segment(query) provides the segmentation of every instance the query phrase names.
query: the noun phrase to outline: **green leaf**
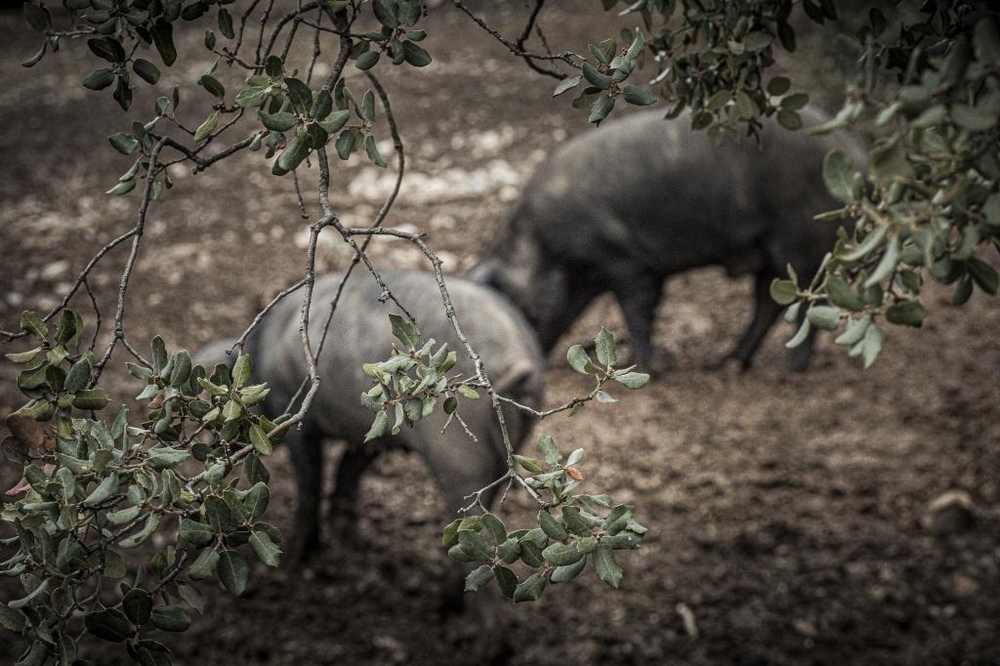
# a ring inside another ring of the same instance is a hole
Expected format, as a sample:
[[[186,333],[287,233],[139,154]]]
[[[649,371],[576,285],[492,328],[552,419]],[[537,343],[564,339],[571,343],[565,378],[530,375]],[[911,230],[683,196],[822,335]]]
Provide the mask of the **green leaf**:
[[[212,76],[208,75],[204,75],[199,78],[197,83],[214,96],[222,100],[225,98],[225,88],[222,83]]]
[[[613,334],[602,326],[601,330],[595,339],[596,353],[598,361],[605,366],[613,366],[617,361],[616,346]]]
[[[1000,120],[995,110],[986,108],[974,107],[962,104],[955,104],[950,109],[950,113],[953,121],[961,127],[970,131],[977,132],[987,131],[995,127]]]
[[[155,47],[165,65],[170,66],[175,62],[177,55],[172,36],[173,28],[170,22],[160,19],[150,28],[150,33]]]
[[[228,11],[224,8],[220,8],[218,15],[218,23],[220,31],[227,39],[234,39],[235,35],[232,17]]]
[[[650,374],[631,371],[613,377],[614,381],[628,388],[633,390],[641,388],[649,382]]]
[[[29,2],[23,2],[23,10],[28,23],[37,32],[44,32],[51,28],[51,15],[48,9],[42,6]]]
[[[976,284],[985,292],[991,295],[997,294],[999,281],[997,272],[993,267],[977,258],[971,257],[967,263],[969,273]]]
[[[32,311],[25,311],[21,313],[20,324],[21,329],[31,334],[40,340],[45,340],[48,333],[48,326],[41,317]]]
[[[508,598],[512,599],[518,583],[516,575],[509,567],[498,565],[494,567],[494,575],[497,580],[499,586],[502,594]]]
[[[91,72],[84,80],[82,85],[87,88],[95,91],[104,89],[112,85],[115,79],[113,72],[110,68],[100,68]]]
[[[185,518],[181,520],[178,533],[178,541],[180,546],[185,546],[189,544],[199,547],[203,547],[212,543],[216,538],[216,534],[208,524],[189,518]]]
[[[543,567],[545,563],[542,554],[541,547],[532,540],[527,538],[521,538],[518,542],[520,553],[520,557],[523,562],[529,566],[534,567]]]
[[[589,62],[583,62],[582,67],[583,77],[595,87],[601,90],[608,90],[612,84],[612,79],[595,68]]]
[[[274,543],[266,532],[254,530],[250,538],[250,545],[261,562],[270,567],[277,567],[280,562],[281,549]]]
[[[242,388],[250,380],[252,369],[252,362],[250,356],[246,354],[240,354],[235,363],[232,369],[233,388],[238,389]]]
[[[104,609],[88,613],[85,618],[85,626],[90,633],[104,640],[112,642],[122,642],[133,634],[134,629],[125,614],[116,609]]]
[[[312,91],[306,84],[297,78],[289,77],[284,79],[288,90],[288,95],[290,100],[295,106],[300,108],[305,112],[309,112],[312,107]]]
[[[382,168],[386,168],[388,165],[386,161],[378,151],[374,136],[370,135],[365,138],[365,144],[366,152],[369,158],[373,163]]]
[[[329,134],[334,134],[345,126],[350,117],[350,110],[346,109],[332,112],[322,121],[318,123],[320,127],[324,129]]]
[[[553,97],[558,96],[579,85],[582,79],[582,75],[575,75],[571,76],[568,76],[561,81],[556,87],[553,93]]]
[[[492,550],[483,538],[475,531],[468,529],[459,529],[458,533],[459,545],[462,550],[475,561],[488,561],[492,559]]]
[[[109,141],[114,148],[119,152],[125,155],[131,154],[139,146],[139,142],[132,136],[124,132],[119,132],[109,137]]]
[[[395,0],[372,0],[372,8],[375,16],[381,24],[388,28],[393,29],[397,28],[399,25],[397,18],[397,6]]]
[[[221,559],[219,553],[213,548],[204,548],[195,560],[189,567],[188,572],[188,576],[194,581],[207,579],[217,571]]]
[[[618,589],[620,585],[623,573],[621,566],[615,560],[613,552],[611,549],[605,546],[598,546],[593,555],[595,567],[599,578],[604,582],[613,588]]]
[[[288,144],[275,161],[272,167],[272,172],[276,175],[283,175],[297,168],[309,153],[309,145],[308,134],[302,132],[301,127],[297,134]]]
[[[866,289],[879,284],[884,279],[890,275],[896,268],[898,263],[900,252],[900,243],[898,238],[892,238],[887,245],[885,252],[876,268],[866,280],[863,285]]]
[[[794,282],[790,280],[783,280],[775,277],[770,284],[770,295],[773,300],[781,305],[789,305],[797,299],[798,291]]]
[[[628,103],[639,106],[646,106],[655,103],[657,99],[653,93],[646,89],[639,86],[630,85],[624,87],[623,93],[623,97]]]
[[[125,51],[121,44],[115,39],[110,37],[104,37],[100,38],[92,38],[87,41],[87,45],[94,54],[101,58],[113,63],[121,63],[125,61],[126,57]]]
[[[594,101],[589,115],[588,122],[599,124],[609,115],[613,108],[615,103],[615,99],[605,95],[601,95]]]
[[[492,565],[485,564],[478,567],[468,574],[465,579],[465,592],[473,592],[479,590],[493,580],[494,576]]]
[[[541,473],[543,470],[542,466],[533,458],[523,456],[515,454],[514,458],[518,464],[526,470],[532,473]]]
[[[161,519],[161,514],[157,513],[150,513],[147,518],[142,530],[119,541],[119,545],[123,548],[133,548],[145,542],[153,533],[157,528]]]
[[[572,506],[562,505],[561,510],[563,521],[569,531],[577,536],[586,537],[592,535],[592,529],[590,524],[582,517],[580,508],[576,506]],[[567,462],[567,467],[573,463]]]
[[[886,226],[878,226],[868,234],[862,242],[853,250],[838,256],[841,261],[848,262],[856,261],[866,256],[878,246],[886,236],[888,229]]]
[[[848,284],[846,280],[838,276],[830,276],[827,280],[826,287],[829,300],[834,305],[854,311],[859,311],[864,309],[865,305],[865,301],[857,291]]]
[[[389,431],[390,421],[387,411],[381,410],[376,415],[372,425],[368,432],[366,433],[364,441],[365,443],[383,436]]]
[[[791,131],[795,131],[801,129],[803,125],[803,122],[800,115],[795,111],[787,109],[779,109],[776,116],[778,123],[784,128]]]
[[[173,632],[183,632],[187,630],[191,623],[190,617],[185,609],[180,606],[174,605],[161,605],[152,609],[151,615],[151,619],[154,625],[161,630]]]
[[[861,345],[865,369],[869,368],[874,361],[881,350],[884,340],[884,332],[876,325],[872,324],[867,329]]]
[[[852,203],[858,193],[854,176],[853,164],[850,158],[840,150],[833,149],[824,156],[823,167],[823,174],[824,182],[829,192],[838,200],[846,204]]]
[[[153,606],[153,600],[149,592],[135,586],[126,592],[122,600],[122,608],[125,615],[132,624],[140,627],[148,622],[150,619]]]
[[[807,320],[812,326],[826,330],[835,330],[839,325],[840,308],[829,306],[813,306],[806,311],[806,316]]]
[[[457,390],[459,394],[469,399],[475,400],[480,398],[479,393],[469,386],[463,384],[458,386]]]
[[[249,567],[246,561],[239,552],[227,549],[220,552],[217,572],[221,581],[226,589],[235,596],[239,596],[245,591],[249,575]]]
[[[111,473],[100,482],[82,502],[82,504],[96,504],[108,498],[118,487],[118,481],[116,473]]]
[[[358,132],[352,129],[348,129],[341,133],[335,143],[335,148],[341,160],[347,160],[355,149],[359,135]]]
[[[887,321],[893,324],[915,327],[921,327],[923,318],[928,314],[918,301],[903,301],[888,308],[885,314]]]
[[[534,573],[524,581],[517,585],[513,595],[513,599],[515,603],[537,600],[543,594],[547,580],[539,573]]]
[[[557,542],[549,545],[542,552],[544,558],[551,564],[557,566],[563,566],[576,563],[581,559],[587,556],[578,550],[574,544],[565,544]]]
[[[588,558],[584,557],[574,563],[555,567],[550,576],[550,582],[555,583],[561,583],[570,581],[582,572],[586,566]]]
[[[432,61],[430,54],[420,46],[414,42],[410,41],[406,41],[402,43],[404,58],[407,63],[415,67],[423,67],[429,65]]]
[[[376,65],[380,59],[380,52],[376,51],[368,51],[358,56],[355,65],[359,70],[366,70],[370,69]]]
[[[12,609],[4,602],[0,602],[0,627],[13,632],[20,632],[23,628],[26,622],[25,618],[19,611]]]
[[[555,541],[562,541],[568,538],[568,532],[546,509],[541,509],[537,516],[537,522],[547,537]]]
[[[149,84],[154,85],[157,83],[160,77],[160,71],[153,63],[145,59],[137,58],[133,63],[133,69],[136,73],[139,76]]]
[[[102,409],[108,404],[110,397],[108,393],[103,389],[88,389],[77,391],[72,403],[75,408],[83,410],[98,410]]]
[[[592,361],[587,353],[581,345],[577,344],[570,347],[567,352],[567,360],[570,366],[579,373],[586,374],[590,374],[587,369],[594,366]]]
[[[219,111],[217,110],[211,112],[207,118],[197,129],[193,137],[195,142],[199,142],[205,140],[213,132],[217,125],[219,120]]]
[[[780,75],[769,80],[767,87],[768,94],[775,96],[785,95],[791,87],[791,81],[787,78]]]
[[[259,106],[268,99],[271,90],[270,86],[253,86],[239,91],[235,98],[236,105],[243,108],[251,108]]]
[[[391,324],[393,336],[400,340],[408,350],[415,350],[419,344],[420,336],[418,329],[408,318],[394,313],[390,313],[389,317]]]
[[[805,317],[796,334],[790,340],[785,343],[785,347],[789,349],[794,348],[802,344],[807,338],[811,330],[811,325],[809,319]]]
[[[254,449],[263,455],[270,455],[273,451],[273,445],[260,425],[253,423],[250,429],[250,439]]]
[[[848,345],[853,345],[862,340],[871,322],[871,316],[865,316],[857,320],[851,321],[845,328],[844,332],[839,335],[835,340],[835,344]]]
[[[549,465],[556,465],[562,459],[562,455],[551,437],[546,435],[539,435],[538,445],[543,458]]]

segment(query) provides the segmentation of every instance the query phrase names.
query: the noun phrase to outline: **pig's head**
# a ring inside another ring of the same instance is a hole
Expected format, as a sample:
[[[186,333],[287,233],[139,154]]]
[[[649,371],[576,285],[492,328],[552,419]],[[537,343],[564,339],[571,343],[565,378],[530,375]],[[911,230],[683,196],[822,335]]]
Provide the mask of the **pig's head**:
[[[569,279],[566,266],[557,261],[547,260],[543,251],[531,238],[516,234],[509,242],[498,241],[486,253],[479,263],[470,270],[466,277],[504,294],[523,314],[536,333],[540,344],[544,351],[549,351],[578,314],[573,303],[578,300],[571,292],[573,281]]]

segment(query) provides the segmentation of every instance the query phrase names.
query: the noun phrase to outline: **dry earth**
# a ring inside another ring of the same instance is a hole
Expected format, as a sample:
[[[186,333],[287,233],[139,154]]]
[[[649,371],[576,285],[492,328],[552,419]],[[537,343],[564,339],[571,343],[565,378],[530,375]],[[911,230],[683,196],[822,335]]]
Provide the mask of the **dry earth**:
[[[937,289],[926,299],[934,314],[921,331],[892,330],[879,363],[866,373],[825,339],[809,374],[792,377],[783,370],[784,327],[772,333],[750,373],[738,374],[703,370],[732,343],[749,317],[750,285],[707,269],[673,280],[658,322],[655,341],[677,358],[675,371],[614,407],[591,408],[573,419],[555,418],[539,427],[567,446],[585,445],[587,487],[634,503],[641,521],[651,527],[642,549],[622,557],[627,572],[621,591],[609,591],[591,572],[533,605],[505,609],[518,664],[603,663],[609,664],[1000,663],[1000,387],[1000,304],[977,293],[968,307],[955,311]],[[449,564],[437,545],[443,518],[427,474],[413,457],[391,453],[366,477],[359,541],[334,544],[307,570],[257,571],[250,590],[238,600],[209,585],[206,616],[170,643],[180,664],[444,663],[467,658],[475,626],[467,619],[440,623],[433,586]],[[9,331],[21,310],[50,308],[95,250],[133,224],[136,198],[102,195],[131,163],[110,149],[104,138],[152,110],[145,94],[124,118],[108,99],[78,86],[89,69],[82,45],[71,45],[30,71],[19,66],[36,48],[17,11],[0,13],[0,140],[5,147],[0,177],[0,321]],[[451,8],[426,21],[435,63],[424,71],[386,73],[410,156],[410,183],[388,222],[425,231],[451,271],[465,269],[501,222],[531,168],[564,137],[584,130],[585,118],[548,94],[552,83],[528,71]],[[133,342],[162,331],[171,345],[196,346],[244,327],[259,299],[301,275],[305,229],[289,180],[274,180],[260,155],[248,155],[194,177],[177,167],[177,185],[151,215],[143,252],[130,289],[126,327]],[[372,219],[389,177],[356,157],[336,173],[336,206],[349,224]],[[621,320],[613,303],[600,301],[552,354],[547,402],[554,404],[587,388],[559,359],[567,345]],[[601,38],[608,29],[589,2],[559,2],[543,22],[554,42],[582,50],[587,36]],[[929,503],[948,490],[969,493],[975,521],[934,533],[922,522]],[[274,459],[273,521],[287,531],[294,493],[285,452]],[[165,75],[163,88],[195,78],[207,65],[196,29],[183,43],[191,63]],[[124,254],[116,252],[91,283],[108,319]],[[377,242],[372,255],[384,266],[421,266],[420,254],[401,242]],[[521,3],[476,3],[507,34],[514,34]],[[11,364],[0,364],[0,417],[19,407]],[[321,245],[322,268],[344,267],[350,255],[333,239]],[[117,370],[106,382],[120,400],[139,390]],[[0,639],[0,661],[13,662],[21,644],[8,633]],[[517,496],[507,505],[509,520],[527,520],[532,508]],[[0,470],[4,488],[19,474],[6,463]],[[195,91],[185,108],[205,102]]]

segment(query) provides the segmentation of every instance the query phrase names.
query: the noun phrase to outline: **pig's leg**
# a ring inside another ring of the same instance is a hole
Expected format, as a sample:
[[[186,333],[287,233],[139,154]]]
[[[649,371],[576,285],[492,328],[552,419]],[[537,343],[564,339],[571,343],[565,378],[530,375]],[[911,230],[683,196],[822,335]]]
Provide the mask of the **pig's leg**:
[[[303,562],[320,549],[319,516],[322,479],[323,455],[321,438],[303,426],[302,431],[293,426],[288,432],[284,440],[290,451],[297,484],[297,497],[291,553],[291,561],[297,563]]]
[[[447,511],[446,518],[448,522],[461,515],[458,511],[472,502],[467,496],[487,486],[505,473],[505,466],[500,452],[503,447],[499,429],[489,422],[492,416],[491,410],[480,410],[478,414],[466,415],[471,419],[470,426],[482,438],[485,431],[488,439],[474,445],[454,423],[442,439],[434,443],[434,448],[427,458],[438,485],[444,494]],[[478,629],[475,658],[481,664],[503,664],[508,660],[512,650],[505,636],[504,608],[496,588],[482,590],[470,595],[464,593],[464,579],[472,568],[451,562],[442,584],[441,609],[443,617],[462,611],[467,602],[475,615]],[[497,487],[483,493],[482,502],[488,509],[496,497]]]
[[[652,335],[656,310],[662,296],[664,280],[663,276],[647,273],[633,273],[613,280],[612,290],[620,304],[632,339],[632,363],[636,364],[639,370],[656,374],[663,372],[667,364],[665,358],[658,357],[652,343]]]
[[[356,535],[358,512],[359,489],[361,476],[370,466],[377,456],[374,452],[365,450],[364,446],[357,446],[349,443],[337,467],[335,478],[335,486],[331,495],[331,517],[332,531],[340,540],[351,540]]]
[[[752,320],[736,346],[721,360],[720,365],[730,358],[738,361],[743,369],[747,369],[750,365],[753,356],[772,325],[781,313],[782,307],[770,297],[770,283],[775,276],[769,272],[764,272],[756,274],[755,285],[755,308]]]

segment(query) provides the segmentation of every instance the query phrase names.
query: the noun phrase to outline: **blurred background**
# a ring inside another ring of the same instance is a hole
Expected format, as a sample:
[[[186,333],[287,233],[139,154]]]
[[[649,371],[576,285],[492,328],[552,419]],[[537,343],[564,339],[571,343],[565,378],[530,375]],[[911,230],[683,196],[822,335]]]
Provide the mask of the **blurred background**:
[[[998,387],[1000,304],[977,291],[966,308],[950,309],[947,291],[926,287],[933,314],[919,331],[892,327],[883,353],[868,372],[821,335],[812,367],[802,376],[785,372],[783,343],[794,331],[783,323],[771,333],[750,371],[742,374],[704,370],[733,344],[751,316],[751,280],[730,280],[721,269],[704,269],[672,279],[658,319],[654,342],[675,359],[675,369],[614,407],[594,405],[572,419],[560,415],[537,426],[568,449],[586,446],[585,488],[636,505],[636,518],[650,528],[641,549],[618,557],[626,571],[621,591],[610,591],[590,570],[566,588],[550,589],[541,601],[504,610],[518,664],[802,663],[998,663],[1000,608],[1000,391]],[[469,617],[440,622],[434,585],[450,564],[439,546],[442,508],[418,457],[392,452],[364,478],[359,541],[333,544],[306,569],[258,570],[242,599],[205,585],[206,615],[169,643],[179,664],[443,663],[471,651],[476,627]],[[133,161],[111,149],[105,137],[153,116],[153,100],[177,83],[194,81],[213,62],[201,44],[205,25],[177,33],[178,66],[165,70],[155,94],[142,85],[129,112],[79,84],[94,66],[84,44],[68,43],[30,70],[20,66],[40,45],[17,7],[0,10],[0,146],[0,329],[15,330],[21,310],[49,311],[97,250],[134,225],[138,195],[104,195]],[[409,175],[386,224],[424,233],[451,273],[467,270],[508,214],[532,169],[559,143],[588,129],[585,112],[571,109],[568,97],[550,98],[555,81],[535,74],[446,2],[422,22],[434,62],[424,69],[382,68],[407,151]],[[309,172],[304,219],[290,178],[274,178],[262,153],[246,153],[195,175],[182,165],[171,170],[175,185],[149,213],[143,250],[130,286],[125,324],[135,344],[160,332],[172,349],[240,333],[266,298],[303,275],[308,226],[320,216]],[[333,204],[345,225],[370,224],[395,176],[356,156],[333,167]],[[619,30],[594,1],[569,0],[548,6],[540,22],[555,50],[581,50]],[[562,363],[568,345],[593,338],[602,323],[625,334],[618,308],[609,297],[594,304],[551,354],[547,404],[589,391],[587,381]],[[837,103],[836,42],[810,42],[806,33],[794,76],[824,104]],[[279,448],[272,461],[272,521],[287,532],[295,495],[285,450]],[[120,248],[107,257],[89,284],[106,309],[105,337],[126,252]],[[528,13],[521,2],[468,2],[502,34],[517,35]],[[378,266],[430,268],[418,250],[403,241],[377,240],[370,253]],[[103,382],[117,401],[129,401],[141,389],[117,355]],[[351,258],[348,248],[332,234],[322,236],[317,261],[322,271],[344,268]],[[0,418],[20,407],[14,364],[0,362]],[[198,88],[181,99],[180,114],[196,127],[209,96]],[[523,523],[535,512],[527,498],[514,493],[501,513]],[[9,633],[0,642],[0,658],[13,662],[21,647]],[[0,485],[12,486],[21,471],[4,462]],[[72,305],[89,317],[89,297],[82,295]],[[349,86],[368,87],[351,67]],[[15,588],[0,580],[0,599]]]

